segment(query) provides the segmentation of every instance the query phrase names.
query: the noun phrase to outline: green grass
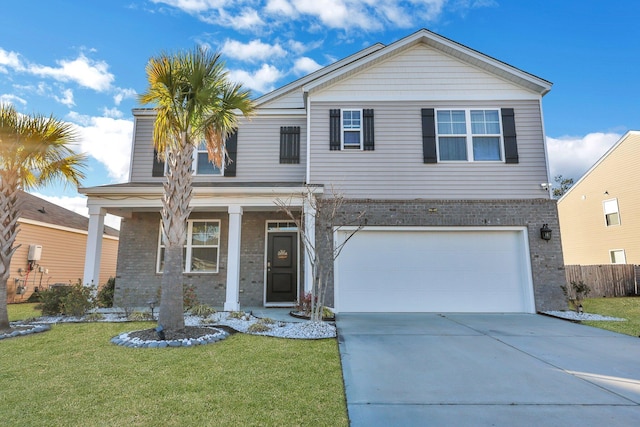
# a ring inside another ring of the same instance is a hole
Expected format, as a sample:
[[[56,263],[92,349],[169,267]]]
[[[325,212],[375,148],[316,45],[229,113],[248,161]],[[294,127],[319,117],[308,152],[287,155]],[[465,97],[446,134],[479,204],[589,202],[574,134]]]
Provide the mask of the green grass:
[[[582,323],[588,325],[612,331],[637,337],[640,336],[640,297],[621,297],[619,298],[591,298],[585,299],[582,303],[585,312],[627,319],[623,322],[617,321],[613,322],[609,321],[583,321]]]
[[[12,321],[24,320],[27,319],[41,316],[41,310],[36,310],[35,307],[38,303],[22,303],[18,304],[9,304],[8,307],[9,320]]]
[[[0,420],[3,425],[20,426],[181,426],[185,425],[348,426],[337,341],[333,339],[312,341],[284,339],[238,334],[214,344],[189,348],[133,349],[116,346],[109,342],[110,338],[122,332],[150,328],[151,323],[83,323],[54,325],[48,332],[0,341],[0,358],[6,366],[0,372]],[[12,318],[18,316],[11,305]]]

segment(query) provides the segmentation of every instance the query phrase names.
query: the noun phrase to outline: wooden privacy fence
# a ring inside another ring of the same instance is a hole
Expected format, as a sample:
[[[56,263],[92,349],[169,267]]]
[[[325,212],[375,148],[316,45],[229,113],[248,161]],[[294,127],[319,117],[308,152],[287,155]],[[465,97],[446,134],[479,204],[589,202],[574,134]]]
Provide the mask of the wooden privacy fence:
[[[611,265],[569,265],[565,266],[565,270],[567,286],[569,289],[572,282],[578,283],[581,281],[591,288],[588,297],[615,297],[637,295],[640,277],[640,266],[625,264],[613,264]]]

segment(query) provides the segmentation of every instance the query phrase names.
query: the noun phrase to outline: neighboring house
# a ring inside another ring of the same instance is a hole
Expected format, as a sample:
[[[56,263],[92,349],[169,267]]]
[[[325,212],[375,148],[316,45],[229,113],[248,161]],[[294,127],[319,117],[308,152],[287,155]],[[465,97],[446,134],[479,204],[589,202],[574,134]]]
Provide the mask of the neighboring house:
[[[551,83],[424,29],[387,46],[378,43],[257,99],[257,115],[250,120],[241,119],[238,132],[227,141],[229,162],[221,171],[206,162],[207,151],[195,152],[193,206],[185,250],[184,284],[195,286],[200,301],[234,311],[240,307],[291,305],[310,289],[310,265],[299,244],[297,227],[277,208],[275,201],[304,193],[305,183],[315,188],[314,197],[331,198],[332,187],[347,199],[338,214],[338,224],[350,225],[354,216],[364,211],[364,227],[348,242],[336,263],[325,261],[330,280],[325,302],[340,312],[532,312],[565,307],[560,286],[565,283],[556,204],[543,184],[549,182],[541,101]],[[142,305],[159,294],[163,250],[160,237],[160,214],[164,165],[156,160],[152,144],[154,109],[134,109],[135,127],[129,183],[81,189],[87,195],[92,222],[99,225],[107,212],[123,217],[117,271],[116,304]],[[345,238],[345,232],[329,229],[298,196],[291,198],[293,206],[304,218],[307,235],[315,235],[318,250],[328,253],[332,244]],[[540,238],[542,224],[548,224],[554,234],[549,242]],[[88,265],[85,282],[97,271]],[[93,259],[95,247],[89,248],[86,259]]]
[[[562,233],[562,241],[565,263],[571,265],[631,264],[640,264],[640,182],[638,176],[640,165],[640,131],[630,131],[608,150],[562,197],[558,202],[558,207]]]
[[[83,276],[89,219],[79,214],[25,192],[20,192],[19,197],[22,204],[20,217],[18,221],[20,229],[14,246],[19,246],[12,258],[8,283],[8,302],[25,302],[36,289],[45,289],[56,283],[77,283]],[[96,284],[102,285],[111,277],[115,277],[118,246],[118,230],[105,226],[102,238],[102,247],[103,255]]]

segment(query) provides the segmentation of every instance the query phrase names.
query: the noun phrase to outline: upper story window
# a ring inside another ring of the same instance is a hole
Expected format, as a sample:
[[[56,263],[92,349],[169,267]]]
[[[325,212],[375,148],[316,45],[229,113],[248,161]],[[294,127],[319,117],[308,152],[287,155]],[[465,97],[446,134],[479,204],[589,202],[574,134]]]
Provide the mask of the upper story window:
[[[605,219],[605,223],[607,227],[610,226],[620,225],[620,217],[617,199],[610,199],[612,200],[607,200],[603,202],[603,207]]]
[[[209,159],[208,153],[205,142],[201,142],[198,146],[194,151],[194,155],[193,170],[195,175],[221,175],[222,171],[219,167],[215,166]]]
[[[436,123],[438,157],[439,161],[502,161],[503,155],[500,113],[499,109],[453,109],[449,110],[436,110]]]
[[[183,252],[184,259],[183,270],[186,273],[217,273],[219,261],[220,220],[188,220],[187,225],[187,237]],[[160,227],[159,246],[157,262],[157,270],[159,273],[163,272],[164,264],[164,248],[162,237],[163,230],[161,225]]]
[[[362,134],[361,130],[362,118],[362,110],[342,110],[342,122],[341,120],[342,128],[342,145],[344,149],[362,149]]]
[[[373,151],[375,146],[374,135],[374,109],[330,109],[330,129],[329,127],[330,150],[356,150]]]

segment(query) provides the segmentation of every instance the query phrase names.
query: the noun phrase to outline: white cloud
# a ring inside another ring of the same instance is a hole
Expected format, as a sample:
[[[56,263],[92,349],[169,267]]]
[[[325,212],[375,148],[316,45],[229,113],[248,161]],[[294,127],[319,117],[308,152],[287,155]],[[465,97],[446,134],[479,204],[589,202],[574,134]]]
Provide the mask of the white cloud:
[[[49,196],[34,192],[30,192],[35,196],[45,200],[86,217],[88,217],[87,197],[82,196],[69,197],[67,196]],[[119,217],[107,214],[105,218],[105,225],[112,227],[119,230],[121,218]]]
[[[232,81],[241,83],[245,86],[259,93],[265,93],[273,90],[275,82],[280,79],[284,74],[275,67],[264,63],[261,68],[253,73],[250,73],[244,70],[229,70],[229,76]]]
[[[27,67],[27,71],[32,74],[43,77],[49,77],[64,82],[72,81],[84,87],[100,92],[109,90],[114,79],[114,75],[108,72],[108,64],[103,61],[95,61],[81,54],[75,60],[61,60],[57,61],[58,67],[54,67],[32,64]]]
[[[54,99],[58,102],[69,107],[71,107],[75,105],[73,92],[71,89],[65,89],[62,93],[62,97],[59,97],[54,95]]]
[[[600,159],[612,145],[620,139],[621,135],[616,133],[591,133],[581,137],[577,137],[565,136],[558,138],[547,137],[547,147],[549,158],[551,178],[561,174],[566,178],[572,178],[576,181],[581,178],[584,173]]]
[[[14,105],[17,103],[24,105],[28,104],[26,100],[16,95],[10,94],[3,94],[1,95],[0,96],[0,103],[6,103]]]
[[[114,182],[123,182],[127,180],[129,171],[133,126],[133,121],[109,117],[93,117],[82,115],[72,112],[67,116],[77,124],[80,137],[80,151],[86,153],[104,165]]]
[[[152,0],[153,3],[160,3],[175,7],[184,11],[188,13],[198,13],[207,11],[211,9],[216,9],[224,6],[230,2],[223,0]]]
[[[309,74],[323,67],[312,59],[307,57],[303,57],[297,59],[294,64],[294,71],[299,75],[304,75]]]
[[[3,67],[9,67],[20,71],[24,67],[18,53],[4,50],[5,49],[0,48],[0,64],[5,70],[7,69]]]
[[[126,89],[122,88],[118,88],[116,89],[117,93],[114,97],[114,101],[115,105],[120,105],[121,102],[125,99],[131,99],[136,97],[137,93],[134,89],[130,88]]]
[[[105,117],[116,118],[121,118],[123,115],[123,113],[115,107],[110,109],[105,107],[104,109],[103,107],[103,114]]]
[[[229,14],[223,10],[219,10],[219,16],[211,19],[204,20],[209,23],[221,25],[234,28],[235,29],[254,29],[262,27],[266,24],[255,9],[245,8],[237,15]]]
[[[224,43],[221,49],[224,54],[229,57],[249,62],[262,61],[272,57],[281,57],[285,56],[287,52],[277,43],[273,45],[265,43],[258,39],[253,40],[248,43],[243,43],[239,41],[227,39]]]

